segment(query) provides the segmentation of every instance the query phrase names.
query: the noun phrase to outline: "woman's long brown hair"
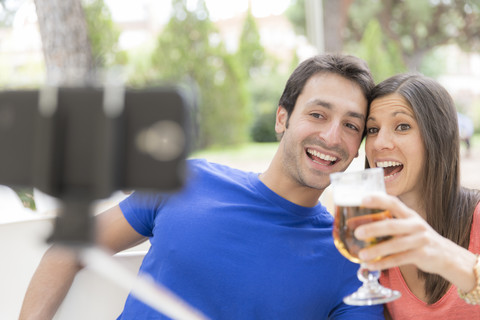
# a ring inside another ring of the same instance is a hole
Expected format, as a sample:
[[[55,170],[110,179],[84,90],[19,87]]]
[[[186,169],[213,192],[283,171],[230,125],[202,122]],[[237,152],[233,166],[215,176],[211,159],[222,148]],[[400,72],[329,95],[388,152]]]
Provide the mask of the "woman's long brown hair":
[[[425,161],[423,168],[422,190],[424,190],[423,203],[426,213],[426,220],[439,234],[463,247],[468,249],[474,210],[480,199],[480,191],[472,190],[460,186],[460,144],[458,130],[457,115],[453,100],[446,90],[434,80],[419,74],[401,74],[392,77],[378,84],[373,90],[371,100],[393,93],[400,94],[410,105],[414,113],[420,129],[425,148]],[[425,279],[425,290],[429,305],[437,302],[448,290],[450,283],[438,275],[419,271],[419,275]]]

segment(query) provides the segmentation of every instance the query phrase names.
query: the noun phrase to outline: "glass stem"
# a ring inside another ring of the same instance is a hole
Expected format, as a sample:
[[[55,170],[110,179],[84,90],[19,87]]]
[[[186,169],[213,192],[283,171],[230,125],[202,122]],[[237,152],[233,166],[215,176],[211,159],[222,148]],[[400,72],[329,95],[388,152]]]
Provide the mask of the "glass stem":
[[[357,273],[358,279],[362,281],[364,286],[365,286],[369,287],[378,285],[378,280],[380,276],[380,272],[378,271],[370,271],[366,266],[364,263],[361,263],[360,267]]]

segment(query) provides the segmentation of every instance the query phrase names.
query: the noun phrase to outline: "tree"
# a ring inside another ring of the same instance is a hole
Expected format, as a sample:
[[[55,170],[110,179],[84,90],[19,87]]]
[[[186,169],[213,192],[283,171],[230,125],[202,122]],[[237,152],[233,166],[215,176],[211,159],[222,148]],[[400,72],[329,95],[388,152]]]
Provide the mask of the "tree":
[[[39,26],[48,80],[63,85],[68,84],[83,83],[90,75],[93,69],[94,63],[90,42],[88,36],[87,25],[84,12],[82,6],[81,0],[35,0]]]
[[[111,14],[108,8],[105,4],[103,0],[83,0],[83,6],[87,25],[88,37],[91,47],[95,68],[106,67],[117,64],[126,64],[126,56],[125,52],[121,51],[118,46],[118,41],[120,34],[120,30],[115,24],[112,19]]]
[[[79,85],[88,82],[96,66],[104,65],[105,58],[112,49],[106,49],[114,46],[118,40],[118,32],[115,33],[111,18],[102,0],[90,0],[87,4],[87,14],[85,14],[81,0],[35,0],[38,21],[47,74],[47,81],[57,85]],[[36,207],[31,188],[15,189],[25,207],[35,209]],[[97,26],[100,21],[102,29]],[[2,6],[6,0],[2,0]]]
[[[368,24],[363,34],[362,40],[352,48],[349,49],[367,62],[374,78],[377,83],[395,74],[407,71],[403,62],[400,51],[397,44],[382,36],[382,30],[378,20],[371,20]]]
[[[324,33],[323,38],[324,45],[323,46],[326,52],[343,52],[343,33],[347,24],[348,12],[351,5],[354,0],[322,0],[323,9],[323,13],[322,17]],[[286,12],[287,16],[292,23],[296,32],[303,35],[307,35],[306,31],[308,10],[310,10],[306,2],[309,1],[313,2],[319,0],[293,0]]]
[[[409,70],[419,70],[424,57],[436,47],[449,44],[457,44],[466,51],[478,51],[480,47],[480,2],[476,0],[450,0],[446,1],[436,0],[406,0],[402,1],[388,0],[380,2],[376,0],[356,0],[351,7],[348,31],[349,41],[360,41],[367,24],[372,18],[378,20],[385,36],[396,44],[400,48],[403,61]]]
[[[348,12],[353,0],[323,0],[323,5],[324,9],[323,13],[324,23],[324,46],[326,52],[343,52],[343,33],[345,28],[347,24],[348,16]]]
[[[200,96],[198,120],[199,124],[199,132],[198,147],[202,148],[214,145],[229,145],[238,144],[246,141],[248,137],[248,110],[246,100],[245,82],[240,72],[238,62],[226,52],[220,36],[213,23],[210,21],[208,11],[203,0],[197,1],[196,8],[187,7],[187,0],[173,0],[171,18],[158,39],[157,44],[152,56],[152,63],[154,74],[150,74],[150,83],[157,77],[165,81],[176,82],[193,80],[198,85]]]
[[[257,71],[261,68],[265,61],[265,50],[260,41],[260,36],[258,28],[250,7],[249,7],[247,11],[241,34],[239,41],[239,46],[236,55],[243,70],[247,71],[246,77]]]
[[[307,35],[306,28],[306,24],[305,4],[305,0],[292,0],[289,6],[286,11],[286,15],[292,24],[296,33],[302,35]]]

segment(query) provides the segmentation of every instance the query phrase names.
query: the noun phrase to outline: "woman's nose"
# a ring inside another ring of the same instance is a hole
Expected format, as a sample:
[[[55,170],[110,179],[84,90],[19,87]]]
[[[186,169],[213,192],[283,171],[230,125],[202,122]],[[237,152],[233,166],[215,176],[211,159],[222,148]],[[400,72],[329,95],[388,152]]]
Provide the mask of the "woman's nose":
[[[388,131],[384,130],[379,130],[377,134],[374,138],[374,146],[376,150],[391,149],[394,147],[393,138],[391,134]]]

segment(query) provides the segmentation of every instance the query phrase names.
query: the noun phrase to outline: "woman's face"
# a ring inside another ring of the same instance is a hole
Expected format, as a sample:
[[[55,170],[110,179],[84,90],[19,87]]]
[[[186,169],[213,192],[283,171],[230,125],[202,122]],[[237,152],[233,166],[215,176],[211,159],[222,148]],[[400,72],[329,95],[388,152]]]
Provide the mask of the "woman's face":
[[[392,195],[397,196],[404,202],[413,201],[417,201],[422,194],[421,177],[423,173],[425,158],[425,149],[420,130],[413,111],[408,102],[400,94],[395,93],[375,99],[371,104],[370,111],[366,125],[367,130],[366,145],[366,156],[371,167],[383,167],[387,192]]]

